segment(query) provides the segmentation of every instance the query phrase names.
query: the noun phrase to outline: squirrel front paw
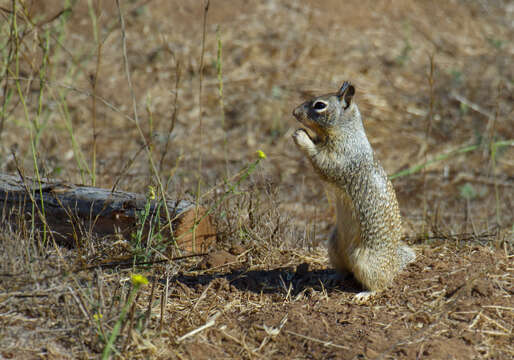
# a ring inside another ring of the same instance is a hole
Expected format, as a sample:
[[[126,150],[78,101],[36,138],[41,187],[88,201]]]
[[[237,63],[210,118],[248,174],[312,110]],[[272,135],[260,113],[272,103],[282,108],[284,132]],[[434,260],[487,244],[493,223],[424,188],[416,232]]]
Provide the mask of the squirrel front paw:
[[[303,150],[307,150],[311,149],[315,146],[313,142],[310,138],[305,129],[300,128],[295,131],[292,136],[295,143],[299,148]]]

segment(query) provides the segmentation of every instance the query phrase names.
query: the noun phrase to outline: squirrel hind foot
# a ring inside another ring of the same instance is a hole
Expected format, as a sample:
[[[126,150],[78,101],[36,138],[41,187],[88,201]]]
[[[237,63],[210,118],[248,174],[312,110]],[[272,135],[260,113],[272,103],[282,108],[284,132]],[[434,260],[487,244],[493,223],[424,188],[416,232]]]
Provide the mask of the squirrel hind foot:
[[[398,254],[400,261],[400,266],[402,270],[404,268],[409,264],[416,260],[416,254],[414,250],[410,247],[405,244],[402,244],[398,249]]]
[[[353,299],[353,303],[360,305],[365,305],[369,303],[377,294],[377,292],[375,291],[364,291],[355,295]]]

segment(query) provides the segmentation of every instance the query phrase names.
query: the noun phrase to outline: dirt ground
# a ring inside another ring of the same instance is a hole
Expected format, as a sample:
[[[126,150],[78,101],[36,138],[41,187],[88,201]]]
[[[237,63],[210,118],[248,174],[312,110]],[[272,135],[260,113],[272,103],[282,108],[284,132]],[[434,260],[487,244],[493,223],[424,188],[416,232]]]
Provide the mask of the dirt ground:
[[[498,0],[408,1],[244,1],[212,0],[206,13],[203,1],[121,0],[131,87],[127,80],[119,12],[115,1],[17,1],[18,46],[13,32],[12,1],[0,1],[2,66],[0,73],[0,172],[34,174],[35,162],[43,177],[109,188],[115,183],[123,190],[146,193],[149,186],[157,187],[156,174],[166,184],[167,198],[197,201],[213,211],[218,240],[208,254],[167,262],[159,246],[135,244],[134,239],[84,237],[78,249],[45,242],[29,221],[16,224],[0,219],[0,245],[5,254],[0,265],[0,359],[46,359],[99,358],[131,294],[130,274],[141,273],[151,281],[133,299],[114,345],[115,359],[508,359],[514,357],[514,139],[513,102],[514,7],[512,2]],[[336,90],[344,80],[352,80],[370,142],[387,172],[392,175],[402,214],[406,241],[415,249],[418,259],[399,275],[391,287],[366,305],[353,304],[352,297],[362,290],[356,280],[334,273],[328,262],[325,244],[336,215],[332,198],[290,138],[297,125],[290,112],[308,97]],[[234,185],[256,160],[258,149],[267,155],[245,179]],[[145,266],[126,265],[127,258],[147,261]]]
[[[479,246],[457,249],[446,246],[419,247],[419,259],[398,280],[394,288],[387,292],[370,306],[355,306],[350,299],[361,288],[353,281],[333,282],[334,272],[311,262],[263,270],[240,269],[206,275],[180,275],[172,280],[172,296],[177,299],[205,294],[205,303],[224,302],[224,315],[217,319],[217,330],[211,332],[203,341],[219,345],[208,352],[209,347],[196,348],[196,341],[183,349],[193,358],[232,357],[259,355],[269,358],[366,358],[387,357],[411,359],[416,358],[442,359],[449,358],[467,359],[481,357],[502,357],[501,352],[495,354],[483,352],[491,340],[499,349],[508,346],[512,339],[509,333],[512,322],[512,283],[508,277],[509,262],[504,251],[495,252]],[[255,302],[255,307],[242,314],[236,307],[247,302]],[[241,342],[258,352],[247,350],[241,353]],[[174,315],[180,318],[181,311]]]

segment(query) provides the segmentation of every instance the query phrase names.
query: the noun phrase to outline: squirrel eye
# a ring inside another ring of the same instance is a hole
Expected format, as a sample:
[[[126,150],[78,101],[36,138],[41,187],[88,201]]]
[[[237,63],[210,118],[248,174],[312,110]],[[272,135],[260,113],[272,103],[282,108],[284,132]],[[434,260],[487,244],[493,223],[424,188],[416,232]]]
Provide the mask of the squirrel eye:
[[[313,108],[316,110],[322,110],[326,108],[327,106],[328,105],[324,102],[320,101],[317,101],[313,104]]]

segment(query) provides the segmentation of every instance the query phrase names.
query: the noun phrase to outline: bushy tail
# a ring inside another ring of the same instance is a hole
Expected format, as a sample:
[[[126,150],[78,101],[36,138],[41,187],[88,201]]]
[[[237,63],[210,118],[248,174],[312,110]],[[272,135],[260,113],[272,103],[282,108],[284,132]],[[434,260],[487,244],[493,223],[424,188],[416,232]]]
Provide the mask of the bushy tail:
[[[414,250],[405,244],[401,244],[398,249],[398,257],[400,260],[400,268],[402,269],[412,262],[416,259],[416,254]]]

